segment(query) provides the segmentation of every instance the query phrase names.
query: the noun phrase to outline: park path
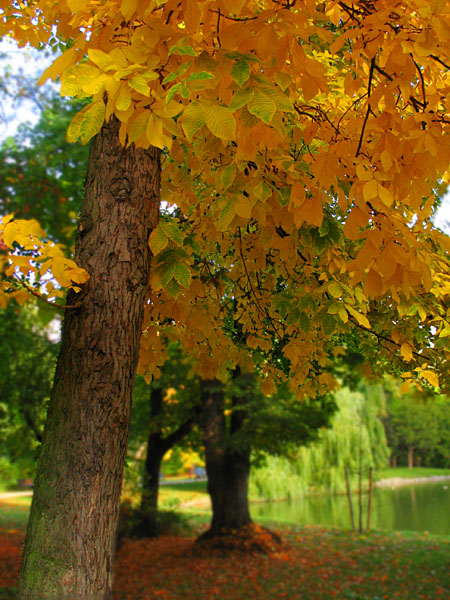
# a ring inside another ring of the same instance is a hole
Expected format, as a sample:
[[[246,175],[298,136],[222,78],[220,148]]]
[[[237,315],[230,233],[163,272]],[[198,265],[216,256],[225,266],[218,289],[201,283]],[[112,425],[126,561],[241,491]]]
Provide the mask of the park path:
[[[33,490],[23,490],[25,491],[0,492],[0,500],[4,500],[6,499],[24,496],[33,496]],[[175,485],[188,483],[200,481],[206,481],[206,477],[204,478],[190,478],[175,480],[164,480],[160,482],[160,485],[166,486],[169,485]]]
[[[5,492],[0,492],[0,500],[17,497],[24,496],[31,496],[33,495],[33,491],[29,490],[31,491],[25,491]]]

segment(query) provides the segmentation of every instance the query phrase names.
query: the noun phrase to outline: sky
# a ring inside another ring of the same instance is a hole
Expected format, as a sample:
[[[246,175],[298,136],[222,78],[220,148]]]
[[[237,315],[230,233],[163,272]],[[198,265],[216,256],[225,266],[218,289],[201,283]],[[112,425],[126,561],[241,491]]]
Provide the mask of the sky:
[[[5,54],[5,58],[0,60],[0,79],[4,77],[6,68],[15,73],[22,71],[27,74],[36,76],[36,80],[54,58],[32,49],[19,49],[13,41],[0,40],[0,55]],[[20,110],[15,109],[12,104],[2,100],[0,107],[0,143],[7,137],[13,135],[20,124],[27,121],[33,124],[37,122],[39,114],[35,103],[24,98],[20,106]],[[449,190],[442,199],[442,203],[435,216],[434,223],[450,236],[450,185]],[[48,81],[45,85],[49,85]]]

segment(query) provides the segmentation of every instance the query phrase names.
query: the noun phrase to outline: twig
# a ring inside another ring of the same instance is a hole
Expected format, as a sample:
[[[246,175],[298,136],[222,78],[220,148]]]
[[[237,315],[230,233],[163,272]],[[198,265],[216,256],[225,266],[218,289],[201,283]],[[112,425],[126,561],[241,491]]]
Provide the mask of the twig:
[[[56,309],[62,309],[62,310],[79,308],[82,304],[81,300],[76,303],[72,305],[60,305],[56,303],[50,301],[45,298],[34,289],[30,286],[24,281],[20,279],[14,274],[13,275],[14,279],[35,297]]]

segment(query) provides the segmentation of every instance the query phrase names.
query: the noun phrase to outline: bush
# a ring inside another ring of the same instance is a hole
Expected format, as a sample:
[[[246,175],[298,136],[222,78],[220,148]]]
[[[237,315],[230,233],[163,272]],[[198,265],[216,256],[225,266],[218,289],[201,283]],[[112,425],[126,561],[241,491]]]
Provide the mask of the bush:
[[[121,504],[119,518],[119,522],[117,534],[117,540],[119,545],[123,538],[128,538],[139,539],[171,535],[186,535],[192,533],[192,527],[187,516],[173,510],[159,510],[152,513],[148,513],[132,506],[130,502],[126,501]]]

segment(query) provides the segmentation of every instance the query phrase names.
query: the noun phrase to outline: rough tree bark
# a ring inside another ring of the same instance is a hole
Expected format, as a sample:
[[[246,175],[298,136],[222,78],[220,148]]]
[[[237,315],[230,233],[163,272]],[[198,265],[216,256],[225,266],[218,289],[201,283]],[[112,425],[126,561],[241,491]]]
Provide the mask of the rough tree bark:
[[[159,211],[160,167],[159,151],[153,147],[147,150],[121,146],[118,137],[119,122],[113,117],[92,141],[85,193],[76,242],[76,260],[91,276],[79,296],[69,295],[68,304],[81,300],[81,307],[66,311],[62,335],[62,342],[35,484],[35,488],[20,575],[19,596],[20,600],[104,600],[111,597],[114,545],[118,516],[119,501],[129,424],[132,395],[142,323],[144,301],[148,288],[150,261],[148,236],[157,223]]]
[[[248,504],[248,487],[250,468],[250,445],[243,443],[237,445],[233,443],[233,435],[240,431],[245,419],[245,410],[234,410],[227,430],[224,413],[224,397],[222,384],[216,380],[203,383],[203,404],[205,459],[208,482],[208,493],[210,494],[213,514],[210,528],[202,537],[203,539],[216,536],[227,530],[235,530],[252,522],[250,516]],[[232,406],[236,407],[241,399],[234,397]]]
[[[138,526],[140,531],[134,532],[140,537],[153,537],[158,535],[157,513],[158,505],[159,479],[161,467],[161,463],[165,454],[176,444],[189,434],[195,423],[194,416],[184,422],[168,436],[164,437],[160,431],[150,431],[148,438],[147,451],[145,463],[145,468],[140,508],[141,518],[141,522]],[[163,406],[163,397],[164,391],[160,388],[156,388],[152,390],[150,399],[151,405],[151,418],[154,418],[161,414]]]

